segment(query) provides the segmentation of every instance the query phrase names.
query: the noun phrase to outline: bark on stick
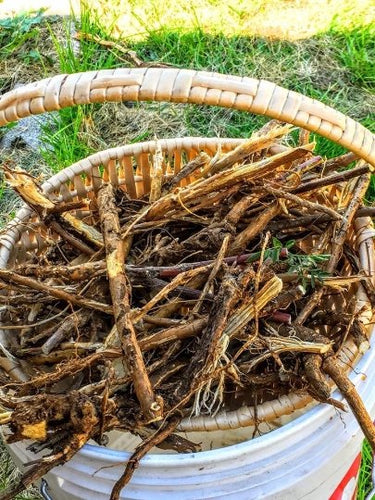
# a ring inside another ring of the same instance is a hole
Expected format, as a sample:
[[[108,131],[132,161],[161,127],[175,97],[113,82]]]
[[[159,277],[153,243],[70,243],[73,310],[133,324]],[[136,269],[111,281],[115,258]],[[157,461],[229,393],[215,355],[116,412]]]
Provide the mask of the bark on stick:
[[[131,318],[130,309],[130,293],[128,281],[124,269],[125,256],[123,243],[120,233],[120,225],[117,210],[115,205],[113,189],[110,184],[105,184],[98,192],[98,205],[106,251],[106,264],[115,321],[124,354],[124,360],[133,382],[135,391],[145,419],[149,421],[161,419],[163,412],[162,399],[155,395],[149,379]]]

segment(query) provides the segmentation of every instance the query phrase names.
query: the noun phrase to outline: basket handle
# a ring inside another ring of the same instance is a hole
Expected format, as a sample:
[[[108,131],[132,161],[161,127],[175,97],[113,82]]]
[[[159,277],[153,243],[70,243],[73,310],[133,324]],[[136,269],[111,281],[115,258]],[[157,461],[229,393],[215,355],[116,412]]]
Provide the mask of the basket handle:
[[[104,70],[56,76],[33,83],[6,93],[0,99],[0,126],[27,116],[61,109],[69,106],[110,101],[162,101],[191,103],[220,106],[268,116],[303,128],[317,133],[341,145],[359,156],[375,168],[375,136],[366,128],[342,113],[318,101],[276,85],[268,81],[223,74],[181,69],[163,68],[121,68],[113,70]]]

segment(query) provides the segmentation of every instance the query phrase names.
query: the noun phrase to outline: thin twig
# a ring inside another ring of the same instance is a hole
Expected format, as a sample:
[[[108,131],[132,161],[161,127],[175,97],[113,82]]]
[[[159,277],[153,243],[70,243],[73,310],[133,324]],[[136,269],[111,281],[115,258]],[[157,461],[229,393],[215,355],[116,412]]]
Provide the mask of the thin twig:
[[[118,479],[113,488],[111,493],[110,500],[119,500],[121,491],[130,480],[141,459],[154,447],[158,445],[174,432],[181,419],[174,417],[165,423],[151,436],[139,445],[128,461],[126,468],[122,476]]]
[[[330,216],[334,220],[342,220],[343,216],[336,211],[324,205],[320,205],[319,203],[314,203],[293,194],[287,192],[283,190],[274,188],[275,187],[264,186],[263,189],[267,192],[279,198],[283,198],[303,207],[307,208],[308,210],[312,210],[318,212],[324,213]]]
[[[341,256],[342,249],[346,238],[347,232],[367,190],[370,179],[370,174],[368,173],[359,177],[354,190],[352,198],[345,212],[343,219],[336,232],[333,238],[333,242],[330,257],[326,267],[326,272],[332,275]],[[298,316],[295,323],[302,325],[319,302],[325,291],[324,286],[318,290],[316,290]]]
[[[198,314],[205,299],[214,280],[222,265],[228,246],[230,240],[230,236],[229,234],[224,237],[223,242],[215,262],[211,270],[210,274],[199,298],[192,310],[192,314]]]
[[[48,295],[81,307],[85,307],[104,312],[108,314],[112,314],[112,308],[110,305],[99,303],[99,302],[69,293],[62,289],[46,285],[45,284],[28,277],[20,275],[12,271],[8,270],[0,269],[0,279],[7,283],[14,283],[25,286],[32,289],[46,293]]]
[[[299,194],[318,189],[335,184],[349,180],[353,178],[358,177],[369,172],[370,168],[368,164],[364,164],[366,165],[361,165],[353,169],[317,179],[312,180],[308,182],[302,184],[296,188],[292,189],[292,194]]]
[[[176,174],[168,181],[164,184],[163,189],[163,195],[170,193],[181,181],[203,167],[207,164],[210,158],[206,153],[202,152],[196,157],[190,161]]]

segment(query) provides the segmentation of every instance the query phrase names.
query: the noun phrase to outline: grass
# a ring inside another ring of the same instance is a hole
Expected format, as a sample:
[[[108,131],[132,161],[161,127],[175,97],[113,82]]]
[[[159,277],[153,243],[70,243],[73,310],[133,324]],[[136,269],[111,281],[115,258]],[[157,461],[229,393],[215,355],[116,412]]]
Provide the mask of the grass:
[[[29,62],[31,60],[35,58],[40,60],[39,53],[35,42],[37,41],[39,33],[38,27],[42,20],[43,10],[41,10],[32,15],[20,15],[13,19],[4,19],[0,20],[0,24],[1,32],[0,31],[2,49],[3,53],[2,55],[3,59],[8,56],[14,57],[15,52],[19,52],[22,59]],[[25,44],[33,39],[34,43],[29,49],[25,51]]]
[[[375,74],[373,62],[375,59],[375,24],[359,28],[357,27],[351,30],[351,34],[349,37],[347,31],[342,32],[338,31],[335,35],[336,40],[341,46],[343,50],[339,54],[339,58],[341,62],[350,72],[351,81],[361,83],[363,87],[373,91],[375,90]]]
[[[44,127],[44,142],[46,146],[42,151],[42,157],[51,167],[52,171],[55,172],[92,153],[95,148],[91,146],[88,137],[84,138],[85,134],[84,129],[94,109],[93,105],[89,105],[76,108],[62,109],[59,114],[53,118],[53,121]],[[65,20],[63,23],[65,36],[63,40],[55,35],[50,26],[50,34],[58,59],[61,74],[116,67],[121,65],[116,56],[92,43],[83,42],[78,45],[76,40],[72,37],[77,25],[86,33],[94,33],[100,36],[107,36],[97,19],[90,11],[85,9],[79,19],[75,18]]]
[[[326,32],[334,24],[342,28],[367,25],[374,21],[374,5],[372,0],[361,0],[361,2],[353,2],[349,0],[306,0],[302,2],[298,0],[233,0],[229,3],[218,0],[162,0],[130,0],[126,2],[114,0],[110,3],[105,0],[92,0],[91,5],[99,10],[101,19],[104,25],[112,25],[114,34],[123,38],[135,38],[139,39],[152,32],[172,28],[179,31],[193,31],[198,28],[208,33],[222,33],[228,37],[235,33],[239,35],[294,40],[310,37],[322,32]],[[114,12],[117,17],[113,24]]]
[[[1,93],[5,92],[12,88],[16,82],[26,83],[36,77],[41,78],[58,70],[52,42],[46,35],[47,27],[43,15],[44,11],[42,9],[34,12],[17,14],[14,18],[0,19],[0,46],[1,50],[0,65],[0,89]],[[49,23],[55,31],[57,36],[59,36],[59,31],[58,18],[55,16],[49,18]]]
[[[122,47],[133,49],[144,62],[164,62],[176,66],[264,78],[317,99],[353,117],[375,132],[375,27],[371,22],[374,17],[373,0],[352,3],[348,0],[307,0],[303,2],[295,0],[236,0],[227,3],[216,0],[162,0],[131,0],[127,2],[95,0],[88,9],[83,7],[81,15],[62,21],[55,18],[42,19],[41,11],[0,21],[0,91],[5,92],[18,81],[26,82],[60,72],[68,73],[130,65],[121,51],[114,48],[109,50],[99,44],[83,40],[78,46],[72,35],[75,29],[120,43]],[[265,122],[265,118],[223,108],[146,103],[127,106],[118,102],[62,110],[54,115],[43,131],[44,146],[40,154],[45,164],[55,172],[92,152],[123,143],[163,137],[194,135],[246,137]],[[365,442],[359,485],[358,500],[363,500],[371,487],[371,454]],[[316,135],[318,152],[329,157],[342,153],[342,148]],[[33,168],[29,160],[15,149],[12,159],[24,168]],[[375,199],[375,179],[366,197],[370,203]],[[1,478],[8,475],[10,463],[4,459]],[[0,185],[0,197],[4,202],[7,191]]]
[[[63,36],[55,34],[55,29],[50,24],[49,33],[53,47],[55,63],[59,71],[68,73],[127,65],[121,52],[105,48],[96,43],[82,41],[78,47],[71,35],[75,28],[108,41],[120,33],[127,36],[120,42],[126,47],[134,49],[145,62],[159,61],[178,66],[264,78],[320,100],[348,114],[374,131],[375,114],[374,75],[372,62],[374,58],[375,28],[370,24],[364,24],[370,8],[366,9],[366,0],[354,17],[349,4],[340,1],[340,10],[334,1],[328,10],[329,26],[317,22],[312,5],[308,24],[317,34],[310,38],[295,40],[280,40],[261,37],[249,28],[251,15],[263,18],[263,32],[267,26],[267,19],[275,15],[275,3],[252,1],[246,12],[244,3],[238,0],[229,8],[214,1],[192,2],[187,7],[177,2],[171,11],[169,2],[142,1],[142,16],[139,3],[129,1],[126,7],[115,3],[116,18],[97,1],[101,10],[98,14],[92,9],[83,9],[80,17],[63,23]],[[161,110],[176,127],[167,131],[167,136],[189,134],[216,135],[242,137],[250,135],[253,130],[264,123],[264,118],[236,111],[195,106],[179,107],[140,104],[137,109],[149,111],[150,128],[129,126],[129,130],[120,124],[132,113],[120,105],[92,106],[62,110],[45,129],[43,159],[55,172],[94,151],[123,142],[151,139],[158,134],[158,118]],[[19,48],[23,36],[38,40],[39,11],[28,24],[24,15],[16,19],[13,46]],[[324,155],[331,156],[342,153],[343,149],[317,135],[317,150]],[[211,21],[206,20],[204,7],[210,6]],[[375,184],[368,193],[371,201],[375,195]],[[118,121],[113,124],[112,113],[117,115]],[[41,62],[45,59],[43,52],[39,52]],[[136,28],[141,35],[133,37]],[[288,33],[293,31],[289,22]],[[124,30],[124,19],[128,22]]]
[[[372,463],[373,459],[372,452],[370,446],[366,440],[363,445],[362,452],[362,458],[359,476],[358,482],[357,499],[358,500],[373,500],[374,497],[368,499],[368,496],[372,489]]]
[[[6,450],[2,445],[0,440],[0,462],[1,466],[0,473],[0,492],[8,486],[12,482],[19,478],[20,474],[18,470],[14,466],[13,462]],[[15,497],[15,500],[41,500],[42,498],[35,487],[33,487],[20,494]]]
[[[235,35],[228,37],[221,34],[211,35],[197,29],[188,33],[162,30],[150,33],[145,40],[129,44],[143,59],[167,62],[174,65],[241,75],[249,75],[270,80],[281,85],[320,100],[341,111],[347,113],[374,129],[375,96],[371,93],[370,89],[374,82],[369,75],[366,86],[342,62],[342,54],[347,44],[357,45],[358,30],[342,32],[339,37],[336,31],[332,30],[311,40],[304,40],[296,42],[260,39]],[[253,129],[262,125],[264,118],[239,112],[220,109],[214,109],[209,112],[204,108],[190,106],[184,114],[189,133],[196,130],[201,134],[240,136],[248,135]],[[318,152],[329,156],[341,153],[341,148],[317,136]],[[364,28],[368,40],[372,40],[372,30]],[[372,56],[364,50],[363,55],[365,61]]]

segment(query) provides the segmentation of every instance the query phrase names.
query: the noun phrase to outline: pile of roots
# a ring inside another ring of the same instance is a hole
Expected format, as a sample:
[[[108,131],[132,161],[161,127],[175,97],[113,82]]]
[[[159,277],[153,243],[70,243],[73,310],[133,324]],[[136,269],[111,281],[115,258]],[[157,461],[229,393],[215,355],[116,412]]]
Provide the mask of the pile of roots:
[[[355,233],[355,219],[373,214],[372,209],[361,205],[370,180],[370,167],[361,160],[349,169],[345,168],[357,159],[351,153],[327,160],[315,155],[307,133],[300,130],[297,147],[283,147],[279,141],[292,131],[288,125],[271,122],[234,150],[212,158],[202,152],[174,176],[167,176],[162,152],[158,149],[153,160],[150,191],[140,199],[130,199],[124,189],[104,182],[93,198],[59,202],[43,194],[36,180],[24,171],[4,168],[7,180],[38,217],[44,245],[0,273],[1,328],[5,333],[0,355],[0,423],[9,443],[31,438],[33,451],[50,450],[46,456],[33,463],[16,486],[0,496],[8,499],[56,466],[68,461],[90,438],[103,445],[107,431],[118,429],[134,433],[143,439],[113,490],[111,498],[116,500],[140,460],[154,445],[187,453],[199,447],[175,433],[182,419],[258,405],[296,391],[345,410],[346,405],[331,398],[332,387],[337,384],[375,450],[375,435],[372,421],[347,375],[348,367],[340,363],[340,351],[349,340],[362,352],[369,346],[368,330],[363,318],[363,307],[371,308],[374,296],[373,281],[362,269]],[[366,301],[358,302],[358,291],[365,293]]]

